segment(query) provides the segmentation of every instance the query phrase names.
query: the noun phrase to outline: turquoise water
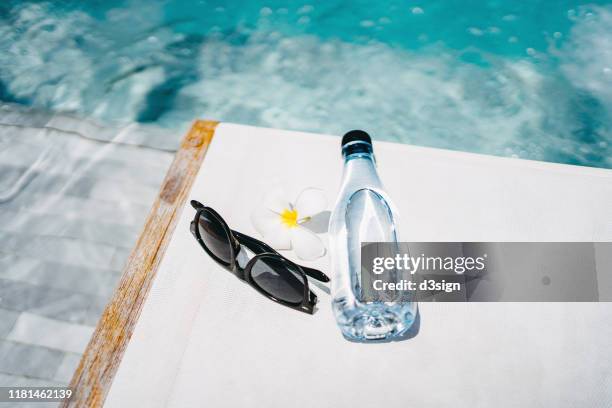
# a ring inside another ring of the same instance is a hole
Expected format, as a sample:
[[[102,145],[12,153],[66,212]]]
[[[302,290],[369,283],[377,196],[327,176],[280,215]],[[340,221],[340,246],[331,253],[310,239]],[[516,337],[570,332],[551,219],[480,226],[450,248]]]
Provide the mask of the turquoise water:
[[[78,114],[104,121],[151,123],[183,131],[194,117],[201,117],[264,126],[339,134],[350,128],[365,128],[378,139],[497,155],[612,168],[612,5],[601,2],[587,4],[564,1],[446,1],[424,2],[400,1],[263,1],[241,2],[205,1],[4,1],[0,6],[0,100]]]

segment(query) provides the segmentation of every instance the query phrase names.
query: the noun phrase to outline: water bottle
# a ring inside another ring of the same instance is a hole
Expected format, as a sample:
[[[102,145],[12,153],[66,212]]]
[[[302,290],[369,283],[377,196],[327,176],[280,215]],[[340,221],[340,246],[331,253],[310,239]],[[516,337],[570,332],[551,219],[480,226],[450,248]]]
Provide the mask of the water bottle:
[[[409,329],[415,319],[416,303],[408,301],[395,302],[383,301],[366,302],[360,301],[361,281],[361,242],[399,242],[397,227],[398,213],[383,187],[377,173],[371,138],[365,131],[355,130],[345,134],[342,140],[342,154],[344,161],[343,177],[339,195],[330,219],[329,231],[330,237],[330,251],[332,267],[332,307],[338,325],[343,335],[349,340],[360,341],[385,340],[400,337]]]

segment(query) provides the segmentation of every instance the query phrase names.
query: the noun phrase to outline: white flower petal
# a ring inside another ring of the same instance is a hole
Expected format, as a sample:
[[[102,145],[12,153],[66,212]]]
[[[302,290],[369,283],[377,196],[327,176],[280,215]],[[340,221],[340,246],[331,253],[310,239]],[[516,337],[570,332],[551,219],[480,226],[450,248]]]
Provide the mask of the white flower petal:
[[[313,260],[322,256],[325,254],[325,247],[321,239],[313,232],[303,227],[300,226],[290,229],[291,243],[294,251],[299,258],[305,260]]]
[[[292,248],[291,241],[290,229],[283,225],[278,222],[273,228],[269,229],[265,235],[263,235],[263,241],[269,245],[273,248],[277,250],[288,250]]]
[[[279,214],[283,212],[286,209],[291,209],[290,201],[287,197],[287,195],[282,188],[276,188],[269,192],[264,196],[263,203],[266,208]]]
[[[301,219],[315,215],[325,210],[327,205],[327,200],[323,190],[316,188],[305,188],[298,196],[296,200],[295,207],[298,213],[298,217]]]
[[[263,236],[265,232],[270,226],[278,221],[279,215],[268,209],[261,206],[255,209],[251,214],[250,218],[253,225],[259,234]]]
[[[281,221],[280,216],[272,211],[262,207],[258,207],[251,215],[251,221],[256,230],[262,237],[265,242],[276,249],[291,249],[291,243],[289,230]]]

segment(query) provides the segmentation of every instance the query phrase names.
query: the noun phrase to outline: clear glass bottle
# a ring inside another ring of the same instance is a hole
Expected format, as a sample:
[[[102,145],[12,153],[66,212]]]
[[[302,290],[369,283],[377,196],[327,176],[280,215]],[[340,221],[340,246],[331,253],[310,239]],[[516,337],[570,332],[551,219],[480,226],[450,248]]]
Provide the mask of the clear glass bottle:
[[[329,231],[330,237],[330,251],[332,267],[332,307],[339,327],[346,338],[357,341],[365,341],[389,339],[401,336],[409,329],[415,319],[416,303],[403,301],[399,302],[361,302],[359,296],[361,292],[361,242],[399,242],[397,227],[398,213],[385,191],[377,174],[371,139],[366,132],[356,130],[347,133],[342,140],[342,153],[344,160],[344,170],[340,192],[330,219]]]

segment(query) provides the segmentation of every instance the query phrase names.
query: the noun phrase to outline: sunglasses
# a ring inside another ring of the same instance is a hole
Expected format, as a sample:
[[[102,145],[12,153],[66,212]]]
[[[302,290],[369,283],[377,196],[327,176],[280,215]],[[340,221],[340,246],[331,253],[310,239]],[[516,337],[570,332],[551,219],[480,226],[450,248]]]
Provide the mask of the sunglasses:
[[[320,271],[293,263],[263,242],[234,230],[230,229],[228,225],[216,211],[192,199],[191,204],[196,211],[194,219],[190,225],[191,232],[211,258],[262,294],[272,300],[285,306],[311,314],[317,301],[317,297],[309,288],[307,276],[322,282],[329,282],[329,277]],[[248,261],[244,268],[240,266],[237,258],[242,246],[246,247],[256,255]]]

